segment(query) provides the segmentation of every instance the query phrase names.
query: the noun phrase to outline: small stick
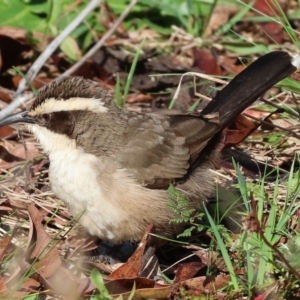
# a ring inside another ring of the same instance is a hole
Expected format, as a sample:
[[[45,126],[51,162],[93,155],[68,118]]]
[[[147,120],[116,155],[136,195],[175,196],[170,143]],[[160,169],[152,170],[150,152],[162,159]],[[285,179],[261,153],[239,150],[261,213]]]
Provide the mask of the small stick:
[[[65,77],[69,76],[81,66],[82,66],[85,61],[93,55],[102,47],[105,42],[113,33],[121,23],[127,16],[133,7],[134,7],[137,2],[137,0],[131,0],[130,4],[127,7],[115,22],[112,26],[102,37],[82,58],[69,69],[67,70],[61,75],[57,78],[57,80],[61,80]]]
[[[44,64],[52,54],[63,41],[67,37],[69,36],[87,16],[93,10],[100,4],[102,0],[91,0],[89,4],[85,8],[48,46],[41,54],[38,58],[32,65],[28,71],[25,76],[21,81],[15,94],[13,101],[5,108],[0,112],[0,120],[4,118],[10,114],[22,104],[22,95],[27,88],[29,83],[35,78],[37,74]]]

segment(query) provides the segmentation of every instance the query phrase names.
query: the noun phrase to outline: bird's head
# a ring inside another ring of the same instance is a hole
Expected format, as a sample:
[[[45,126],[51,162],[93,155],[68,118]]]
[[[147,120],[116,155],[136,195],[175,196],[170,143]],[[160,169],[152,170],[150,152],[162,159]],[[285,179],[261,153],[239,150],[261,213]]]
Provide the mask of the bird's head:
[[[38,95],[35,98],[32,105],[28,111],[24,111],[8,116],[0,121],[0,126],[22,123],[27,125],[29,129],[41,143],[46,152],[49,150],[49,143],[54,144],[59,144],[58,139],[66,141],[74,140],[74,135],[78,134],[80,124],[84,125],[86,117],[89,119],[99,117],[99,114],[108,112],[108,108],[112,98],[108,91],[102,89],[96,82],[78,77],[64,79],[61,81],[54,81],[49,84],[39,91]]]

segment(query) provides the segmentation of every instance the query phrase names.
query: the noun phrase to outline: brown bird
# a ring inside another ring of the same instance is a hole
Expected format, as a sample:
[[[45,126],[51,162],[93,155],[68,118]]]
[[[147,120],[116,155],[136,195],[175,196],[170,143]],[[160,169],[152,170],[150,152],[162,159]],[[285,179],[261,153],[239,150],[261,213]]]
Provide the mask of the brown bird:
[[[300,64],[299,56],[293,57],[282,51],[275,51],[260,58],[238,75],[221,91],[214,98],[199,115],[184,113],[161,114],[157,113],[142,114],[117,108],[112,95],[93,81],[80,78],[69,78],[59,82],[55,80],[40,91],[29,110],[12,115],[0,121],[0,126],[19,122],[27,123],[29,129],[39,141],[50,159],[49,176],[53,192],[66,203],[72,215],[78,218],[81,225],[92,235],[117,243],[125,241],[140,241],[147,225],[154,224],[157,233],[167,236],[175,234],[181,228],[169,224],[169,220],[175,216],[168,207],[168,187],[171,183],[176,185],[176,189],[189,199],[191,208],[200,208],[202,203],[214,192],[215,185],[214,176],[210,169],[210,162],[219,158],[220,131],[229,124],[247,107],[274,84],[294,72]]]

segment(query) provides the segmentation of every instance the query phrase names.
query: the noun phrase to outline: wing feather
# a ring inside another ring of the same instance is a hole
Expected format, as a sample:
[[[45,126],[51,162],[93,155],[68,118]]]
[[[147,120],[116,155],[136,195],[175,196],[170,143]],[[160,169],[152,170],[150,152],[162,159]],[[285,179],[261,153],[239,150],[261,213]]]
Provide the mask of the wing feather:
[[[211,122],[203,119],[198,116],[184,115],[176,115],[166,116],[151,114],[151,118],[141,124],[140,130],[137,130],[135,135],[124,146],[122,150],[122,155],[118,157],[120,165],[127,170],[130,175],[143,185],[154,188],[162,187],[166,187],[171,183],[178,181],[186,176],[191,170],[193,163],[213,135],[219,130],[220,126],[215,120]]]
[[[88,118],[83,113],[79,128],[74,129],[74,137],[78,146],[84,149],[86,153],[91,153],[98,156],[108,156],[114,164],[127,171],[128,175],[133,178],[142,185],[152,188],[159,188],[168,187],[169,184],[181,181],[188,175],[199,161],[199,156],[209,141],[220,129],[220,125],[217,118],[207,119],[197,115],[185,114],[169,114],[149,114],[143,115],[128,111],[120,113],[118,109],[112,107],[111,112],[105,115],[101,118],[96,118],[92,116]],[[111,122],[115,122],[117,126],[112,126]]]

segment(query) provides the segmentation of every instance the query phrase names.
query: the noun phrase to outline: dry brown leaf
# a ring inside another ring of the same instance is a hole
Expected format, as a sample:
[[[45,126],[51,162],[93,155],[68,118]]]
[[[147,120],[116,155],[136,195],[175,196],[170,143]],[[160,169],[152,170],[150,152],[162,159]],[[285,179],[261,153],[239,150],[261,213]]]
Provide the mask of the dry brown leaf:
[[[2,292],[6,290],[7,288],[5,284],[5,281],[3,277],[1,275],[0,277],[0,295],[2,295]]]
[[[39,282],[32,278],[27,278],[23,283],[21,288],[29,292],[37,292],[39,289],[41,285]]]
[[[194,58],[195,62],[194,64],[198,67],[200,71],[206,74],[215,75],[221,75],[222,73],[220,66],[216,59],[212,54],[210,50],[205,49],[201,49],[195,48],[194,53]]]
[[[137,278],[123,279],[118,279],[110,281],[105,283],[105,285],[111,295],[118,295],[132,291],[135,282],[135,284],[136,290],[143,289],[153,289],[155,286],[155,281],[151,279],[146,278],[136,277]]]
[[[182,282],[177,285],[177,288],[183,287],[188,293],[190,295],[198,295],[202,293],[203,294],[207,295],[209,292],[213,294],[215,293],[215,291],[223,288],[228,285],[229,279],[230,281],[230,277],[231,276],[227,275],[220,274],[216,276],[203,276],[187,280],[187,281]]]
[[[9,137],[13,135],[15,131],[14,129],[8,126],[2,126],[4,127],[0,127],[0,139],[3,139]]]
[[[199,262],[191,262],[179,264],[177,269],[176,271],[176,275],[174,281],[174,283],[178,283],[192,278],[202,269],[207,266],[202,262],[198,261]]]
[[[63,267],[58,251],[55,246],[50,246],[51,242],[53,242],[45,230],[44,226],[42,225],[43,217],[35,206],[34,202],[31,202],[28,208],[31,224],[29,238],[29,244],[35,246],[31,253],[30,258],[33,262],[32,268],[36,270],[37,274],[33,274],[34,278],[38,280],[41,283],[49,287],[56,292],[66,295],[71,299],[75,299],[85,291],[96,288],[91,284],[85,285],[79,284],[78,278],[74,277],[69,270]]]
[[[40,271],[38,271],[41,275],[46,276],[51,276],[55,270],[61,263],[58,250],[53,247],[48,247],[51,243],[51,238],[46,232],[44,227],[42,224],[44,218],[37,208],[35,207],[35,203],[32,201],[28,207],[28,211],[31,223],[32,228],[31,230],[32,234],[30,235],[31,239],[29,244],[35,244],[34,248],[31,253],[30,258],[31,260],[38,259],[34,266],[40,267]]]
[[[271,41],[280,44],[284,41],[287,35],[285,33],[282,25],[277,22],[273,21],[269,21],[271,22],[263,22],[259,25],[264,33],[265,31],[265,35],[270,38]],[[256,11],[257,11],[256,14],[259,15],[261,14],[258,12],[262,12],[264,15],[273,16],[279,16],[281,15],[277,8],[276,7],[273,0],[256,0],[256,1],[253,6]],[[281,2],[281,8],[284,13],[286,12],[287,4]]]
[[[212,34],[218,29],[222,26],[227,23],[230,17],[231,16],[239,11],[239,9],[237,5],[233,3],[225,3],[227,4],[217,2],[217,4],[215,7],[211,16],[208,24],[205,29],[204,37],[210,36]]]
[[[139,94],[131,94],[127,97],[126,102],[129,103],[145,102],[149,102],[153,100],[153,96],[145,94],[141,94],[141,93]]]
[[[230,127],[223,130],[224,140],[224,142],[223,142],[226,147],[230,147],[238,144],[241,142],[253,132],[260,125],[255,123],[254,122],[254,121],[242,115],[241,115],[235,120],[234,124],[234,128]]]
[[[9,236],[5,236],[0,239],[0,263],[2,263],[4,256],[6,253],[6,251],[11,242],[13,236],[11,235]]]
[[[40,75],[34,79],[33,80],[31,83],[31,84],[34,88],[39,89],[54,80],[52,79],[54,78],[50,78]],[[12,81],[15,88],[18,88],[19,85],[21,80],[23,79],[23,77],[19,75],[16,75],[12,77]]]
[[[160,285],[156,283],[154,287],[151,284],[151,281],[147,278],[148,282],[143,278],[136,278],[137,283],[135,292],[134,299],[176,299],[177,297],[181,298],[182,292],[184,289],[191,297],[194,295],[198,297],[203,295],[207,298],[208,294],[212,294],[215,295],[216,291],[223,288],[228,285],[230,279],[230,275],[221,275],[214,276],[203,276],[187,280],[180,283],[175,284],[171,285]],[[130,286],[128,281],[129,288],[127,287],[128,292],[125,292],[126,288],[123,285],[127,282],[124,280],[118,280],[107,283],[106,286],[111,294],[116,296],[121,294],[125,299],[130,293]],[[148,287],[144,286],[147,282],[150,286]],[[112,287],[111,289],[110,284]]]
[[[234,58],[226,56],[222,56],[220,63],[221,65],[228,73],[233,74],[237,74],[244,70],[245,68],[245,66],[241,64],[235,64],[237,63],[237,59],[236,57]]]
[[[26,143],[26,150],[22,143],[13,141],[1,140],[0,143],[0,168],[5,170],[10,168],[14,166],[20,162],[29,159],[29,160],[34,158],[41,154],[34,143]]]
[[[153,227],[153,225],[149,225],[146,229],[145,234],[142,240],[132,256],[128,259],[128,261],[115,271],[108,276],[109,281],[110,280],[114,280],[122,278],[127,278],[125,279],[133,278],[137,278],[141,269],[143,256],[145,249],[147,245],[147,241],[150,233]]]

